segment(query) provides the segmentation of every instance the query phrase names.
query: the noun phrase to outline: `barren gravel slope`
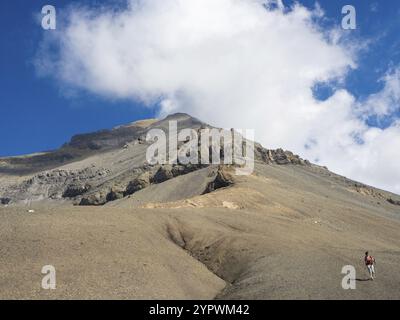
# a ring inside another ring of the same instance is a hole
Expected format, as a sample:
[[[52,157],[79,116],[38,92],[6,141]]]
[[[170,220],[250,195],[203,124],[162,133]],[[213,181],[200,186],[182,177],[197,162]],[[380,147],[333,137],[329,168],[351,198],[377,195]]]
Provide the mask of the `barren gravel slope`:
[[[378,190],[372,195],[356,189],[340,178],[320,169],[294,166],[257,165],[255,175],[248,177],[236,177],[233,186],[187,199],[158,203],[147,203],[148,208],[129,206],[129,199],[102,207],[67,207],[51,208],[37,204],[34,213],[28,213],[24,207],[0,207],[0,298],[126,298],[207,299],[211,298],[244,299],[287,299],[291,298],[310,299],[400,299],[400,276],[399,272],[400,252],[400,207],[388,203],[384,198],[389,195]],[[55,265],[57,272],[57,290],[50,292],[40,289],[41,267],[48,264]],[[357,289],[344,291],[341,287],[342,267],[349,264],[357,268]],[[369,250],[377,259],[377,281],[363,281],[367,275],[362,262],[364,250]],[[174,185],[177,194],[185,188],[185,182]],[[156,193],[163,193],[163,184],[172,183],[168,181],[157,185]]]

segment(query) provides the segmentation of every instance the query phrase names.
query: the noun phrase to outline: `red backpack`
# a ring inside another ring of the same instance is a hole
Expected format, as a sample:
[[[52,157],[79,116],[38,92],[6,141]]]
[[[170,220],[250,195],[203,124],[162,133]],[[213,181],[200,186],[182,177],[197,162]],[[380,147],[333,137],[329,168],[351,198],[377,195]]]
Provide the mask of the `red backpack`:
[[[367,256],[365,260],[366,261],[366,265],[372,265],[374,263],[375,259],[371,256]]]

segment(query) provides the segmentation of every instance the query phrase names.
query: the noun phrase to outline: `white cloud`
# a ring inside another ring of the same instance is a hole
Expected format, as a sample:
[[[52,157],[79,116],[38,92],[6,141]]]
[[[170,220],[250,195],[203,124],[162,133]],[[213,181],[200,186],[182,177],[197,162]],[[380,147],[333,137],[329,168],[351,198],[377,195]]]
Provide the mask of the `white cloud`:
[[[361,108],[364,108],[363,112],[369,115],[375,115],[381,117],[388,116],[395,112],[400,110],[400,68],[398,68],[388,72],[381,80],[384,85],[382,90],[375,94],[371,94],[366,101],[362,104]]]
[[[131,1],[129,8],[110,14],[81,8],[68,16],[65,28],[57,32],[56,41],[60,47],[60,53],[53,59],[43,54],[38,65],[54,74],[65,83],[109,97],[138,99],[149,105],[159,101],[162,114],[178,111],[187,112],[219,127],[252,128],[256,130],[256,139],[268,147],[284,147],[328,166],[335,171],[370,184],[400,192],[400,173],[398,159],[400,155],[399,127],[396,123],[384,130],[373,129],[366,126],[359,112],[390,112],[394,96],[398,93],[399,77],[391,74],[384,78],[386,89],[370,98],[364,111],[349,92],[340,90],[323,103],[313,97],[312,87],[318,82],[343,81],[349,69],[356,67],[356,45],[344,46],[342,31],[338,29],[322,31],[317,22],[324,15],[319,5],[312,11],[298,5],[288,10],[279,1],[241,0],[148,0],[143,1]],[[276,2],[274,9],[267,10],[263,4]]]

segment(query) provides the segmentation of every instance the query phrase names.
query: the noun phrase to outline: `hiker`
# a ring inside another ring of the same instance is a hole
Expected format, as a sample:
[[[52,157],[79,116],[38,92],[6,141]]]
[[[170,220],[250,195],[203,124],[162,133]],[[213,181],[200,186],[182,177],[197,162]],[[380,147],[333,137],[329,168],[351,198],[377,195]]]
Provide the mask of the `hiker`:
[[[365,253],[365,259],[364,257],[365,264],[367,267],[371,280],[374,280],[375,273],[375,269],[374,265],[375,263],[375,259],[374,257],[369,255],[368,251],[366,252]]]

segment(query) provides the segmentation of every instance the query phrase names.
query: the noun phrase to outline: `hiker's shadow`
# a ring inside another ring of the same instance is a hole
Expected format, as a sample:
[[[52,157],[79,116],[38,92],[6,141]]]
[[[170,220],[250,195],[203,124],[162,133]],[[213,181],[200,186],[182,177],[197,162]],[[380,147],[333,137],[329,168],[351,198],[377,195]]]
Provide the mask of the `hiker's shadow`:
[[[372,279],[366,278],[357,278],[354,280],[362,282],[365,281],[369,281]]]

